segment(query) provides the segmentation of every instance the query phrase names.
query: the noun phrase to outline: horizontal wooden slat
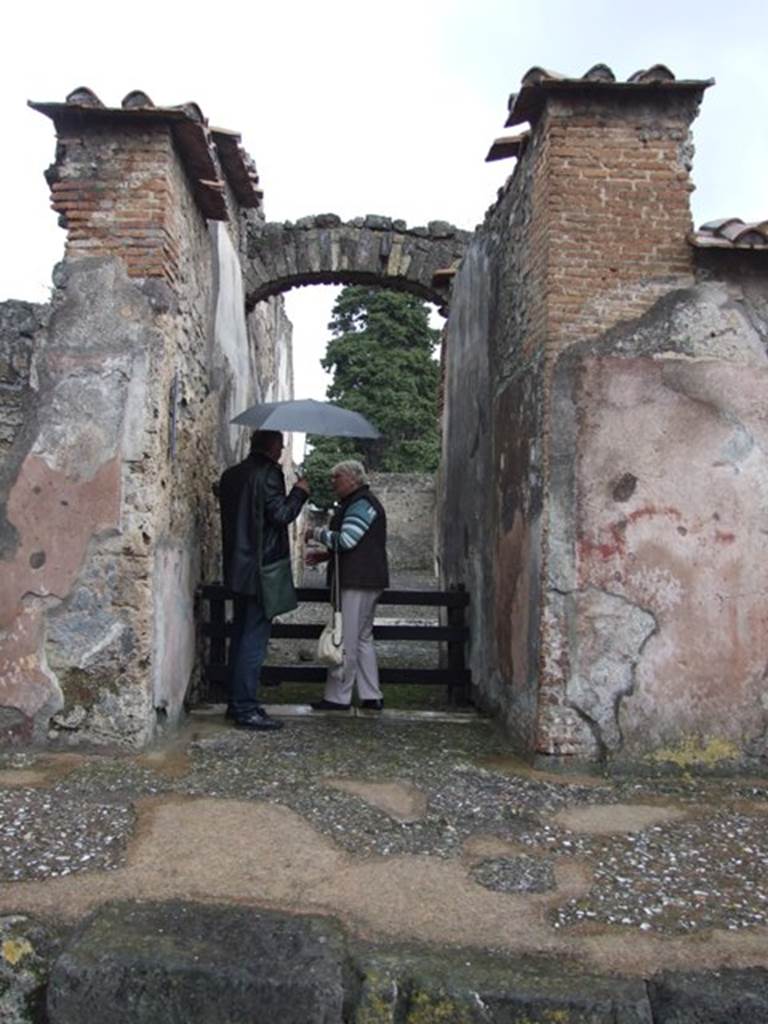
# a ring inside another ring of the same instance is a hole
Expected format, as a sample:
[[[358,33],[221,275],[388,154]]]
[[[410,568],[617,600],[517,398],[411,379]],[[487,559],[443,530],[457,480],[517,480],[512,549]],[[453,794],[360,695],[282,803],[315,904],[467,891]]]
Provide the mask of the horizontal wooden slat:
[[[470,684],[470,670],[448,669],[416,669],[379,667],[380,682],[384,684],[445,685],[460,687]],[[262,682],[267,686],[276,685],[282,682],[325,682],[327,671],[324,667],[312,665],[295,665],[293,666],[263,666],[262,671]],[[206,679],[211,682],[225,682],[227,678],[227,668],[223,665],[209,665],[206,669]]]
[[[385,605],[457,607],[467,607],[469,598],[466,591],[458,590],[412,590],[385,590],[377,603]],[[203,599],[211,601],[231,600],[233,596],[229,590],[221,584],[208,584],[199,586],[198,593]],[[297,597],[299,602],[318,603],[329,603],[329,588],[297,588]]]
[[[382,625],[374,625],[374,638],[383,641],[410,640],[461,643],[468,641],[469,633],[467,627],[452,627],[433,625]],[[318,639],[324,624],[309,623],[274,623],[271,632],[272,639]],[[233,628],[231,622],[222,623],[202,623],[201,631],[204,636],[215,638],[229,637]]]

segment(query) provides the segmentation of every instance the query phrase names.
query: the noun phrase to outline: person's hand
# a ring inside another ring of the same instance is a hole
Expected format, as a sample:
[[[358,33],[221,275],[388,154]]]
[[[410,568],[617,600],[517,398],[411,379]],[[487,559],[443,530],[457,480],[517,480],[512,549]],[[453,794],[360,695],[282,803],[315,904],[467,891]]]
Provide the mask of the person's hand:
[[[306,552],[305,563],[309,566],[317,565],[328,560],[328,553],[318,549],[311,549]]]
[[[294,486],[295,486],[302,490],[307,494],[311,493],[310,492],[310,485],[308,480],[305,476],[297,479]]]

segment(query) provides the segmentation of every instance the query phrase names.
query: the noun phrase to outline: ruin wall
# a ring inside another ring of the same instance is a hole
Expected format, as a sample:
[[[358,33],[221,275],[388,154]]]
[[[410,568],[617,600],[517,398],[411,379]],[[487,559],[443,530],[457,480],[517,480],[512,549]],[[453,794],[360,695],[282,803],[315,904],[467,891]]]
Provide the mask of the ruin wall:
[[[471,596],[471,664],[478,700],[503,719],[519,750],[547,758],[659,760],[667,751],[720,749],[733,759],[764,755],[765,587],[760,544],[763,528],[766,268],[749,255],[736,264],[700,256],[690,244],[691,123],[706,83],[621,88],[573,81],[535,96],[537,84],[522,92],[532,124],[513,173],[479,229],[454,280],[447,333],[440,565],[444,582],[467,581]]]
[[[248,433],[228,425],[232,415],[263,396],[286,397],[292,386],[290,327],[279,299],[262,304],[246,321],[240,261],[247,216],[230,189],[220,190],[233,216],[214,222],[200,206],[199,189],[185,148],[161,115],[149,125],[100,111],[66,110],[62,104],[53,111],[58,133],[57,160],[48,173],[55,205],[68,232],[65,258],[56,269],[51,307],[43,312],[19,303],[2,306],[2,351],[16,377],[11,402],[4,402],[3,524],[0,688],[3,740],[141,747],[151,740],[159,726],[178,721],[196,669],[195,590],[199,581],[218,577],[218,514],[211,486],[225,466],[242,456]]]

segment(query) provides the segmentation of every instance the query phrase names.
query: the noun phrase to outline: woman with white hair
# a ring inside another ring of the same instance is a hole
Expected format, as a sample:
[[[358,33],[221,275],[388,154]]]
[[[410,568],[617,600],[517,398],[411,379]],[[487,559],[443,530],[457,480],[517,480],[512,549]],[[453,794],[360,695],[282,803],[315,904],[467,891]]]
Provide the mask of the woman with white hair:
[[[379,711],[384,709],[373,639],[373,626],[376,604],[381,592],[390,584],[386,548],[387,530],[385,509],[371,491],[362,463],[353,459],[335,464],[331,471],[331,484],[339,501],[328,527],[307,530],[306,539],[326,546],[326,551],[310,550],[307,555],[308,565],[330,560],[327,582],[331,587],[334,568],[333,552],[338,552],[344,649],[344,658],[341,666],[329,669],[323,699],[311,705],[316,710],[349,710],[355,685],[361,708]]]

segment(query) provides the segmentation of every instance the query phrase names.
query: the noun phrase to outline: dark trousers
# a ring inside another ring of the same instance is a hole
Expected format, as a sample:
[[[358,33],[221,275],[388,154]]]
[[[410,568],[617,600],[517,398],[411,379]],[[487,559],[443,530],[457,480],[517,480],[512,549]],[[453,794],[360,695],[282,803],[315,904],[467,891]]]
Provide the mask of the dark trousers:
[[[237,595],[234,599],[233,631],[230,646],[230,709],[236,719],[246,717],[259,707],[258,698],[262,665],[265,659],[271,631],[271,621],[265,617],[262,606],[257,598]]]

